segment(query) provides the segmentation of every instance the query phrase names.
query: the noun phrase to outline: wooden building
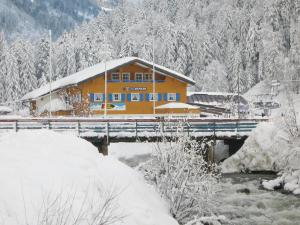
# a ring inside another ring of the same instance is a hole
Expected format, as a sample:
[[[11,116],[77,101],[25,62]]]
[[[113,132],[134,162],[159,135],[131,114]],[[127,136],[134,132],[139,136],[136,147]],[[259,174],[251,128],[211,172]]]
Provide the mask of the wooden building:
[[[130,115],[143,114],[166,113],[156,108],[165,104],[172,103],[186,103],[187,97],[187,89],[188,85],[194,85],[194,81],[184,75],[159,65],[155,65],[155,78],[153,82],[153,64],[145,60],[134,57],[128,57],[109,61],[105,63],[101,63],[69,76],[56,81],[51,84],[46,85],[25,95],[22,100],[30,103],[31,113],[36,116],[48,114],[50,110],[53,115],[73,115],[77,116],[96,115],[102,115],[106,112],[107,115],[118,114]],[[188,110],[176,106],[176,113],[186,113]],[[105,83],[105,73],[107,78],[106,86]]]

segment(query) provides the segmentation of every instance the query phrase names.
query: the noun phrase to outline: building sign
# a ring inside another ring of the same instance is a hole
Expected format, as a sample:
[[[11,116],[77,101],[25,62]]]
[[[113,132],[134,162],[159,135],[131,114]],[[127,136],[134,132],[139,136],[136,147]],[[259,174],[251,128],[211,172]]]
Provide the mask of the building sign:
[[[111,110],[118,111],[125,111],[126,109],[126,104],[124,103],[107,103],[107,111],[113,111]],[[104,110],[105,108],[105,104],[103,103],[99,103],[95,102],[90,104],[90,110],[93,111],[97,111]]]
[[[145,91],[148,89],[145,87],[126,87],[125,89],[128,91]]]

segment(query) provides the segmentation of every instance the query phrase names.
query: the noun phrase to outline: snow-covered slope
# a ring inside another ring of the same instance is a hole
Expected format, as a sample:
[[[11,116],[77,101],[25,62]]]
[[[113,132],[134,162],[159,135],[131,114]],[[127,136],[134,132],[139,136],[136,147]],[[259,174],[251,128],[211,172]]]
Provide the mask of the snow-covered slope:
[[[291,147],[289,143],[289,138],[286,132],[281,130],[273,123],[263,123],[258,125],[245,142],[242,148],[235,154],[228,159],[223,162],[222,167],[223,172],[228,173],[246,171],[244,170],[257,171],[278,171],[284,168],[286,162],[285,160]]]
[[[269,122],[260,124],[251,134],[241,149],[222,164],[223,172],[238,172],[244,170],[249,170],[253,171],[262,170],[269,170],[278,171],[286,169],[287,167],[295,169],[300,169],[300,158],[294,158],[292,157],[299,146],[300,148],[300,140],[291,137],[286,122],[286,116],[290,110],[289,103],[286,91],[287,87],[283,84],[279,87],[278,94],[272,99],[280,104],[280,108],[272,110]],[[269,94],[271,90],[271,86],[266,81],[262,81],[247,92],[244,96],[249,102],[255,100],[257,95]],[[292,99],[298,120],[297,122],[300,123],[299,119],[300,115],[300,94],[291,93]]]
[[[0,201],[0,218],[1,224],[17,225],[22,224],[41,225],[45,219],[49,220],[47,224],[99,224],[91,222],[109,195],[115,198],[109,208],[107,213],[112,212],[112,215],[122,219],[115,222],[114,225],[177,225],[176,221],[168,214],[168,207],[152,187],[148,186],[141,175],[137,172],[111,157],[104,157],[98,153],[96,148],[86,141],[70,135],[59,134],[46,130],[42,131],[26,131],[0,136],[0,178],[1,182]],[[77,223],[73,223],[76,217],[80,217]],[[60,218],[67,223],[59,223]]]
[[[13,39],[19,36],[32,37],[40,35],[44,33],[44,35],[49,28],[53,31],[54,37],[58,37],[63,32],[72,28],[83,21],[89,20],[96,16],[101,11],[95,1],[89,0],[12,0],[0,0],[0,30],[4,32],[9,38]]]
[[[272,101],[276,102],[280,104],[280,108],[271,110],[271,118],[276,119],[280,118],[283,114],[285,114],[289,104],[286,89],[287,91],[287,85],[291,85],[288,83],[284,83],[282,82],[278,89],[278,94],[272,97]],[[256,97],[259,95],[267,95],[271,93],[271,87],[270,82],[266,81],[262,81],[256,85],[243,95],[247,101],[251,102],[256,101],[261,99],[264,100],[269,100],[271,99],[271,95],[267,96]],[[294,92],[291,96],[297,113],[300,118],[300,94],[296,94]]]

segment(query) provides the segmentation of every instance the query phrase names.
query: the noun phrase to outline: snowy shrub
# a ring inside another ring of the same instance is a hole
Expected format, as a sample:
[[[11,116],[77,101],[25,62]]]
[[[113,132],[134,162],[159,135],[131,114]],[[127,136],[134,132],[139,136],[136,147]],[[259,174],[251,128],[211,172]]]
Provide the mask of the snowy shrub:
[[[204,139],[200,141],[194,140],[187,136],[182,135],[180,132],[171,138],[171,140],[162,142],[156,144],[156,153],[153,159],[144,165],[142,166],[145,172],[146,178],[154,182],[161,194],[170,204],[170,212],[179,223],[184,224],[197,217],[212,215],[215,203],[214,198],[217,188],[219,175],[217,167],[213,164],[207,162],[205,158],[208,148],[212,148],[212,142],[208,140]]]
[[[31,221],[30,224],[43,225],[68,225],[66,224],[79,225],[83,224],[90,225],[107,225],[116,224],[121,221],[124,216],[120,214],[117,202],[118,194],[114,191],[106,191],[95,184],[88,188],[83,196],[74,190],[61,190],[60,192],[50,193],[44,195],[42,203],[38,210],[38,217],[34,219],[37,222]],[[24,213],[26,216],[26,206],[27,204],[24,198]],[[28,218],[26,218],[26,224],[29,224]]]

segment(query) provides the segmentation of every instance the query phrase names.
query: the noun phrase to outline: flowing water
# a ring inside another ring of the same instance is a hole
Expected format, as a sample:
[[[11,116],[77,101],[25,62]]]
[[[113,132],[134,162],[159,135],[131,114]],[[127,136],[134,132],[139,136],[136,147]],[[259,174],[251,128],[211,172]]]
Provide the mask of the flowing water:
[[[220,203],[217,210],[218,214],[224,215],[229,219],[231,224],[240,225],[300,225],[300,198],[293,195],[289,195],[274,191],[267,191],[260,188],[260,181],[263,179],[272,179],[276,176],[265,174],[232,174],[230,175],[226,175],[222,178],[222,182],[221,184],[222,190],[218,195],[218,199]]]
[[[260,188],[260,183],[262,179],[270,180],[275,178],[275,175],[267,174],[229,174],[222,177],[221,182],[221,191],[218,193],[217,198],[219,203],[216,210],[219,215],[225,215],[229,222],[229,224],[236,225],[300,225],[300,197],[295,196],[273,191],[267,191]],[[142,156],[139,156],[128,159],[119,159],[128,165],[134,167],[147,160],[152,156],[149,155]]]

